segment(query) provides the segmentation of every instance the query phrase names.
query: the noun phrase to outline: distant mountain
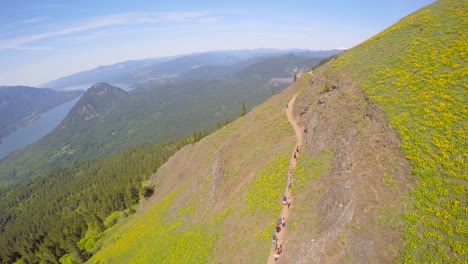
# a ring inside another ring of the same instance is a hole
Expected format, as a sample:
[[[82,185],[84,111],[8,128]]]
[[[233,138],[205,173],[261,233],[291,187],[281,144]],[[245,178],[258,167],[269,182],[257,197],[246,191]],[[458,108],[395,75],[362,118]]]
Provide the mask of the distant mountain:
[[[71,100],[82,94],[82,91],[58,92],[51,89],[29,87],[25,86],[0,86],[0,138],[8,135],[13,132],[18,128],[37,119],[47,110],[63,103]]]
[[[209,78],[218,76],[222,76],[228,74],[232,74],[240,70],[241,69],[234,66],[227,65],[229,66],[223,65],[208,65],[199,67],[179,75],[177,79],[181,80],[194,79],[198,79]]]
[[[238,73],[238,76],[241,78],[249,76],[259,78],[260,75],[263,78],[279,78],[292,77],[296,73],[302,72],[306,71],[306,68],[309,69],[314,65],[318,64],[324,57],[302,58],[292,54],[288,54],[286,55],[269,58],[253,64],[247,67]]]
[[[188,72],[203,66],[214,65],[223,67],[238,63],[244,60],[252,59],[252,58],[264,55],[260,53],[248,53],[225,51],[221,51],[217,52],[208,52],[183,56],[172,60],[150,66],[119,77],[112,82],[123,82],[137,84],[163,82],[169,80],[174,79],[183,73]]]
[[[112,65],[104,66],[100,66],[94,69],[88,70],[54,80],[47,82],[41,86],[52,88],[57,90],[66,89],[64,88],[79,86],[84,84],[104,82],[117,78],[117,76],[131,72],[141,68],[144,68],[150,65],[163,62],[175,58],[173,57],[166,57],[162,58],[151,59],[135,60],[131,60],[117,63]]]
[[[88,121],[93,119],[112,110],[113,107],[119,107],[128,95],[124,90],[105,83],[98,83],[89,88],[72,109],[59,127],[59,129],[70,123],[74,123],[83,121]]]
[[[305,58],[322,58],[337,54],[341,52],[339,50],[325,51],[289,50],[262,49],[256,50],[220,51],[208,52],[183,56],[175,59],[135,71],[127,75],[121,76],[117,79],[112,80],[112,82],[133,83],[135,87],[149,83],[161,83],[179,78],[182,79],[199,78],[217,76],[224,74],[231,74],[249,65],[267,58],[278,57],[288,54],[296,55]]]
[[[94,69],[78,73],[45,83],[43,86],[52,88],[57,90],[66,89],[83,89],[88,88],[90,84],[102,82],[117,84],[124,84],[135,87],[139,84],[162,82],[179,78],[185,79],[190,78],[202,78],[224,74],[221,69],[225,68],[226,73],[232,73],[247,65],[268,57],[280,56],[287,54],[294,54],[299,57],[306,58],[327,57],[342,52],[341,50],[319,51],[313,51],[297,49],[282,50],[274,49],[253,49],[250,50],[213,51],[177,56],[150,59],[126,61],[106,66],[100,66]],[[216,69],[212,66],[220,66]],[[196,71],[199,68],[203,69]]]
[[[233,75],[246,73],[248,76],[249,72],[262,71],[262,73],[270,74],[270,76],[278,77],[287,75],[291,77],[295,70],[287,67],[297,67],[298,73],[300,68],[309,68],[327,56],[308,57],[316,52],[301,52],[305,56],[300,56],[296,54],[277,55],[273,56],[259,57],[243,60],[237,63],[230,65],[209,65],[198,67],[192,70],[183,73],[176,78],[180,80],[209,78],[212,77],[219,77],[225,75]],[[273,69],[272,67],[276,67],[278,69]],[[259,70],[264,67],[266,69]]]

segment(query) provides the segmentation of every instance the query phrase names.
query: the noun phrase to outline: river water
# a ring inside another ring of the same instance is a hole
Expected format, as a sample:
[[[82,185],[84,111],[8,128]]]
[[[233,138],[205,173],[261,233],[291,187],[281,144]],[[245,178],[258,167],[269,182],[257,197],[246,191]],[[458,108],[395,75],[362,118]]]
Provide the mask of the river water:
[[[80,97],[72,100],[49,110],[39,119],[19,129],[13,133],[3,138],[3,141],[0,145],[0,160],[17,150],[25,147],[38,141],[54,129],[64,119],[71,109],[79,99]],[[94,84],[88,83],[90,84],[83,84],[75,86],[67,87],[61,90],[78,90],[80,89],[85,90]],[[120,83],[113,83],[112,85],[121,88],[126,91],[131,91],[130,84]]]
[[[3,138],[3,142],[0,145],[0,159],[4,158],[13,152],[26,146],[36,142],[53,130],[65,117],[71,109],[79,99],[81,97],[78,97],[70,101],[62,104],[51,109],[44,113],[42,117],[35,121],[17,130],[13,133]]]

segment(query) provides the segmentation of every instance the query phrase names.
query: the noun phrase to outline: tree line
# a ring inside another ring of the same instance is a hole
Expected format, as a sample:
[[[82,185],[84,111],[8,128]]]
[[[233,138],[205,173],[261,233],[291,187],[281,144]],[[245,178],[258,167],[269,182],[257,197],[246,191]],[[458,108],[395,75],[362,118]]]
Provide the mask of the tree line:
[[[90,257],[93,251],[87,246],[83,246],[83,240],[90,229],[95,233],[101,234],[112,224],[106,223],[106,219],[114,212],[124,212],[128,214],[135,212],[132,208],[139,202],[140,196],[144,191],[143,183],[171,156],[185,145],[196,143],[211,132],[205,131],[194,133],[188,137],[164,143],[147,145],[127,149],[107,157],[95,160],[82,162],[68,167],[46,172],[28,183],[20,184],[0,194],[0,263],[12,263],[21,259],[24,263],[59,263],[60,258],[67,256],[75,262],[81,263]],[[219,124],[218,129],[223,126]]]

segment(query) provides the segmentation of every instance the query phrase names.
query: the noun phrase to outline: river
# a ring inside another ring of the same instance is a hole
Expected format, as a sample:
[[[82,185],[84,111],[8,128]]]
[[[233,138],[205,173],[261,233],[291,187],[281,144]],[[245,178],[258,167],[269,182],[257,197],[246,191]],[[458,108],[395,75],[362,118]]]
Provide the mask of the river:
[[[70,101],[62,104],[51,109],[46,112],[37,120],[17,130],[13,133],[3,138],[3,142],[0,145],[0,159],[4,158],[13,152],[17,150],[25,147],[36,142],[53,130],[65,117],[71,109],[79,99],[81,97],[78,97]]]

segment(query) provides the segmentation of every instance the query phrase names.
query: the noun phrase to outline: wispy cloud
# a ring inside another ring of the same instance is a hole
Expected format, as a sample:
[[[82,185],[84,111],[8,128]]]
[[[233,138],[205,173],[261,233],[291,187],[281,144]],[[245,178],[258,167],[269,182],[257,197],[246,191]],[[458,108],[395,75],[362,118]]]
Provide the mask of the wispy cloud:
[[[36,17],[28,19],[27,19],[16,22],[14,23],[17,24],[32,24],[40,22],[44,20],[46,18],[44,17]]]
[[[17,47],[13,47],[10,49],[19,50],[28,50],[32,51],[36,50],[37,51],[54,50],[60,50],[58,49],[53,47],[47,46],[15,46]]]
[[[112,29],[138,25],[164,23],[206,23],[215,22],[216,18],[208,16],[208,14],[204,12],[182,12],[160,13],[153,13],[135,12],[133,13],[127,13],[90,18],[75,22],[71,24],[53,29],[49,28],[44,30],[40,33],[32,34],[26,34],[5,39],[0,42],[0,49],[35,49],[27,46],[31,45],[35,46],[33,42],[69,35],[76,33],[82,33],[94,30]],[[45,18],[39,18],[39,17],[21,21],[21,23],[28,24],[39,22]]]

